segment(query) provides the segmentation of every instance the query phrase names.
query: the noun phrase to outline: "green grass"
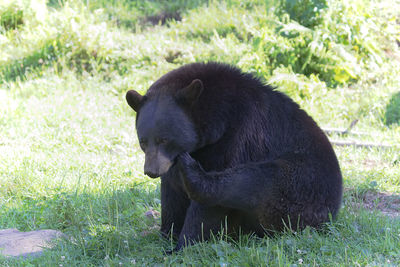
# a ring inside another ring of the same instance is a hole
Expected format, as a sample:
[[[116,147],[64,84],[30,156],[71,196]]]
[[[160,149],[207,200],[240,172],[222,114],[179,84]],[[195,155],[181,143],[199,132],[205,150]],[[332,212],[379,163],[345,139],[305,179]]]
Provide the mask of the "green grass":
[[[400,265],[400,219],[380,213],[383,204],[395,215],[400,192],[400,104],[399,100],[400,76],[400,31],[398,22],[400,3],[391,1],[300,1],[205,1],[43,1],[0,1],[0,228],[17,228],[25,231],[50,228],[61,230],[69,236],[38,259],[0,259],[1,266],[130,266],[178,265],[231,266],[395,266]],[[224,234],[217,235],[211,241],[195,245],[177,254],[166,256],[163,251],[173,248],[173,242],[162,238],[158,233],[159,219],[149,219],[143,214],[150,209],[160,210],[159,181],[143,176],[143,154],[138,146],[134,126],[134,113],[124,101],[126,90],[133,89],[143,92],[161,75],[185,63],[211,60],[234,64],[276,86],[297,101],[323,127],[347,128],[354,119],[360,120],[353,130],[364,134],[332,135],[331,139],[390,144],[390,149],[343,147],[335,147],[343,171],[345,190],[342,209],[336,221],[327,224],[320,233],[308,228],[300,233],[287,232],[271,238],[260,238],[242,235],[238,240],[232,240]],[[374,199],[375,210],[364,203],[369,195],[382,193],[394,195],[394,202]]]

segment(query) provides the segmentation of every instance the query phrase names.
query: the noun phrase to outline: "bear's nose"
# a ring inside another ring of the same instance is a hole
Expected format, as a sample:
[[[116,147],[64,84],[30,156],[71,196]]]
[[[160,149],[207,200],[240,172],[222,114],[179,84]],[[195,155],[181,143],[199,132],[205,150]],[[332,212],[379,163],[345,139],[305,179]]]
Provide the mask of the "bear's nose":
[[[159,174],[151,171],[147,171],[143,172],[146,173],[144,174],[152,178],[156,178],[160,176]]]

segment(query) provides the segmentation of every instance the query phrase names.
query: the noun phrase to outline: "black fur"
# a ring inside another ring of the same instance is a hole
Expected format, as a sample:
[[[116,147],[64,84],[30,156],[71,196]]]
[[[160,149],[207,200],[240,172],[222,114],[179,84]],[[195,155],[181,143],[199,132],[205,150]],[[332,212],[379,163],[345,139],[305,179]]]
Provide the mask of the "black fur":
[[[153,167],[152,176],[161,175],[162,232],[167,235],[171,233],[179,238],[177,248],[209,236],[210,232],[216,232],[227,224],[229,232],[254,232],[260,236],[269,231],[280,231],[286,225],[295,229],[310,226],[316,227],[329,220],[330,213],[334,219],[340,207],[342,192],[342,177],[337,159],[328,139],[311,117],[287,96],[262,83],[251,75],[243,73],[235,67],[218,63],[194,63],[179,68],[166,74],[151,86],[143,99],[131,100],[138,107],[137,126],[139,138],[149,139],[149,147],[156,147],[163,158],[175,163],[165,172],[165,168]],[[195,83],[196,92],[188,94],[188,98],[182,97],[183,91]],[[158,155],[148,156],[145,148],[146,161],[159,163]],[[167,145],[158,145],[153,140],[164,135]],[[178,115],[181,121],[174,121]],[[180,99],[192,99],[187,102]],[[166,124],[160,127],[162,120]],[[159,123],[149,122],[153,119]]]

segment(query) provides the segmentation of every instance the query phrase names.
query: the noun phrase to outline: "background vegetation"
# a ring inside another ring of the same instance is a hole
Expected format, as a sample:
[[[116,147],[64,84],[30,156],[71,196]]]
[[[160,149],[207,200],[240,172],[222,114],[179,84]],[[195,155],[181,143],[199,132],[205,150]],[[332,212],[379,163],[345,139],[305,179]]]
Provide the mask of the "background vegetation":
[[[24,231],[49,228],[60,230],[70,236],[40,258],[20,260],[0,258],[0,265],[11,266],[121,266],[137,265],[294,266],[302,265],[317,266],[400,266],[400,176],[400,95],[400,1],[346,0],[207,1],[197,0],[154,1],[124,0],[75,1],[51,0],[0,0],[0,228],[17,228]],[[274,85],[297,101],[323,127],[347,128],[354,119],[359,121],[350,134],[330,136],[336,140],[353,140],[389,144],[391,148],[335,147],[343,171],[345,190],[342,209],[337,220],[318,232],[308,228],[300,233],[288,232],[273,238],[242,236],[234,242],[222,234],[212,241],[193,246],[178,254],[167,256],[163,253],[174,245],[172,241],[161,238],[158,232],[160,203],[158,182],[142,175],[143,155],[138,146],[134,129],[134,112],[125,104],[124,95],[129,88],[143,92],[161,75],[185,63],[210,60],[232,63]],[[143,214],[153,209],[156,219]]]

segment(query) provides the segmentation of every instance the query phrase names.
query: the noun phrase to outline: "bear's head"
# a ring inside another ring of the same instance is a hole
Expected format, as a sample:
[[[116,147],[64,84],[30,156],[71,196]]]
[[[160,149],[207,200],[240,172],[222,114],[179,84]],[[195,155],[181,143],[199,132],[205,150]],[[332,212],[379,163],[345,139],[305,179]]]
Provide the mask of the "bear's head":
[[[203,91],[203,85],[200,79],[195,79],[186,87],[176,90],[171,90],[175,93],[160,93],[150,96],[143,96],[133,90],[128,91],[126,95],[126,99],[131,108],[136,111],[137,115],[136,120],[136,128],[141,148],[145,154],[144,174],[154,178],[164,175],[174,163],[177,156],[183,152],[193,152],[198,144],[198,136],[195,126],[188,111]]]

